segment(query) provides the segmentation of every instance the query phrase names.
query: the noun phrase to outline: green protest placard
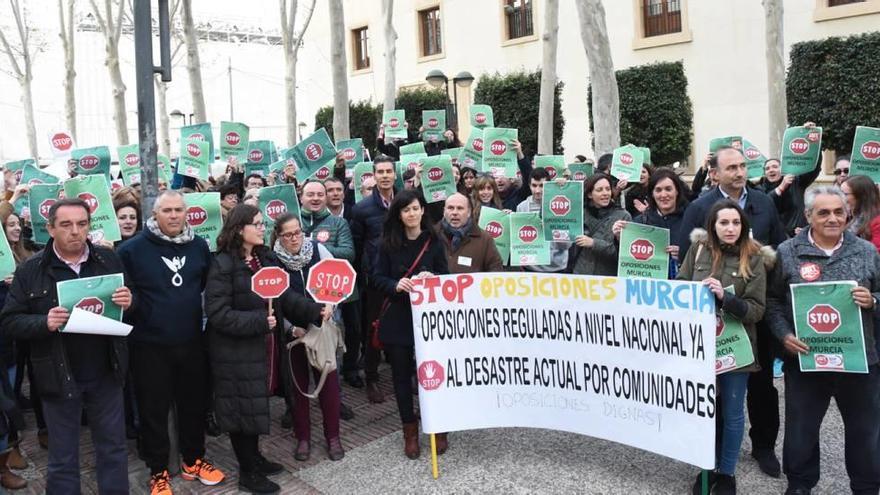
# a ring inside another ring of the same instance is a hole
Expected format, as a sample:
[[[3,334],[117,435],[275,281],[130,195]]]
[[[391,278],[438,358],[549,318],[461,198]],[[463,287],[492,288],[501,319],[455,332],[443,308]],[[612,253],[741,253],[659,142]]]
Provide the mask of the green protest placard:
[[[644,160],[644,156],[640,149],[632,144],[614,149],[611,170],[611,175],[620,180],[626,180],[629,182],[634,182],[639,180]]]
[[[567,180],[562,184],[552,181],[545,181],[542,200],[543,235],[545,241],[571,241],[578,236],[583,235],[584,213],[583,201],[584,191],[584,182],[574,181]]]
[[[745,328],[740,320],[728,314],[722,310],[720,315],[716,315],[716,353],[715,370],[717,375],[747,366],[754,362],[754,356],[751,343]],[[732,285],[725,288],[726,292],[735,293]]]
[[[58,305],[72,312],[76,308],[118,321],[122,320],[123,312],[122,308],[112,302],[112,295],[116,289],[124,286],[124,278],[122,273],[79,278],[56,282],[58,301]]]
[[[800,371],[825,371],[859,373],[868,373],[868,369],[860,308],[853,301],[851,291],[858,284],[854,281],[795,284],[790,285],[795,333],[798,339],[811,347],[808,353],[799,355]]]
[[[783,138],[781,161],[782,175],[802,175],[815,170],[821,151],[822,127],[809,127],[799,126],[787,128],[784,133]]]
[[[619,242],[618,277],[636,277],[667,280],[669,275],[669,256],[666,250],[669,245],[669,230],[662,228],[631,222],[627,222],[626,226],[622,229]]]
[[[275,220],[285,213],[290,212],[300,218],[300,206],[297,198],[295,185],[291,184],[282,184],[279,185],[261,188],[259,192],[259,208],[263,215],[263,221],[266,227],[266,241],[268,245],[270,236],[275,224]]]
[[[4,163],[4,169],[8,170],[14,174],[15,174],[17,183],[20,182],[21,174],[22,169],[27,165],[37,166],[35,159],[23,159],[25,160],[20,160],[8,162]]]
[[[403,173],[408,170],[413,169],[419,166],[423,162],[421,161],[429,156],[425,153],[416,153],[412,154],[406,154],[401,156],[399,161],[400,165],[400,172],[398,175],[402,177]]]
[[[30,187],[28,195],[29,208],[34,242],[38,244],[46,244],[50,237],[46,228],[49,210],[53,204],[57,201],[62,188],[62,184],[38,184]]]
[[[494,127],[494,118],[492,109],[489,105],[475,104],[470,106],[470,122],[472,127],[476,129],[483,129],[485,128]]]
[[[138,143],[118,147],[117,150],[119,161],[120,171],[124,185],[129,186],[140,183],[141,179],[141,173],[139,147]]]
[[[399,110],[383,111],[384,139],[387,144],[397,139],[404,140],[408,138],[408,133],[405,124],[405,110]]]
[[[212,252],[217,252],[217,239],[223,223],[220,202],[221,200],[219,192],[207,192],[205,193],[190,193],[184,194],[185,201],[187,206],[186,220],[195,233],[206,240]]]
[[[247,156],[247,163],[254,164],[269,164],[278,160],[274,142],[270,140],[257,140],[249,142],[249,150]]]
[[[319,180],[325,180],[331,176],[337,152],[326,130],[323,127],[300,142],[292,149],[292,156],[297,164],[296,178],[301,184],[313,176]]]
[[[880,183],[880,128],[876,128],[861,126],[857,126],[856,128],[852,151],[850,166],[850,176],[861,175],[865,175],[869,177],[876,183]]]
[[[483,171],[482,159],[483,149],[483,130],[478,128],[473,128],[467,141],[459,156],[459,163],[464,167],[473,168],[479,172]]]
[[[487,128],[483,130],[483,146],[482,163],[483,171],[488,171],[497,177],[500,176],[514,179],[518,170],[517,153],[513,146],[513,141],[518,139],[518,133],[517,129],[500,128]]]
[[[510,214],[494,208],[485,207],[480,208],[480,216],[478,220],[478,226],[486,232],[493,240],[502,260],[503,264],[507,265],[510,256],[511,236]]]
[[[353,138],[355,139],[342,140],[336,143],[337,152],[340,153],[345,161],[346,167],[346,177],[350,178],[355,165],[364,161],[364,155],[363,142],[362,138]]]
[[[743,137],[742,141],[743,155],[745,156],[747,169],[747,178],[750,179],[759,178],[763,177],[766,158],[756,146]]]
[[[355,201],[358,202],[363,198],[361,191],[364,179],[373,178],[373,162],[362,162],[354,166],[353,175]]]
[[[208,180],[210,173],[210,166],[212,162],[209,151],[209,143],[202,140],[196,140],[187,142],[183,141],[181,143],[177,173],[181,175],[195,178],[201,180]]]
[[[417,142],[409,144],[400,146],[399,151],[401,156],[406,155],[422,154],[426,154],[426,150],[423,142]]]
[[[212,128],[210,123],[201,123],[182,127],[180,134],[180,140],[181,144],[193,141],[203,141],[208,143],[207,153],[209,157],[208,162],[210,163],[214,161],[215,152]]]
[[[245,161],[249,150],[249,126],[239,122],[221,121],[220,128],[220,160],[226,160],[230,157],[234,157],[241,162]]]
[[[460,156],[464,148],[465,147],[458,147],[454,148],[446,148],[441,150],[441,155],[446,155],[450,156],[454,163],[455,163],[460,161]]]
[[[551,259],[549,242],[544,241],[542,220],[537,212],[526,213],[509,213],[510,223],[510,266],[519,266],[549,265]]]
[[[0,279],[6,278],[8,276],[13,274],[16,268],[16,264],[14,256],[5,233],[6,228],[0,228]]]
[[[257,174],[264,178],[268,176],[271,170],[271,165],[257,164],[246,163],[244,169],[244,176],[245,178],[253,174]],[[284,161],[281,162],[284,163]]]
[[[726,136],[711,139],[709,145],[709,153],[715,153],[721,146],[727,146],[732,147],[736,149],[742,149],[742,136]]]
[[[403,176],[407,169],[407,165],[399,161],[394,163],[395,177],[395,183],[394,188],[397,190],[404,190],[404,185]]]
[[[34,166],[27,166],[22,169],[21,184],[25,184],[31,186],[39,184],[56,184],[60,182],[60,179],[54,175],[44,172],[36,167]]]
[[[109,185],[104,175],[91,175],[89,176],[80,176],[66,180],[63,184],[64,195],[69,198],[78,197],[87,203],[91,212],[91,221],[89,237],[93,242],[103,240],[114,242],[122,239],[110,194]]]
[[[441,142],[445,140],[444,133],[446,129],[446,114],[445,110],[423,110],[422,115],[422,139],[426,142]]]
[[[566,167],[564,155],[539,155],[534,157],[534,169],[542,168],[547,170],[550,180],[554,180],[557,178],[563,178]]]
[[[110,173],[111,157],[109,146],[98,146],[97,147],[74,149],[71,153],[71,159],[74,163],[73,170],[77,175],[89,175],[100,174],[105,175],[109,182]]]
[[[284,176],[286,167],[294,167],[290,170],[295,170],[296,164],[295,160],[292,158],[288,158],[286,159],[282,159],[274,162],[269,165],[268,170],[269,174],[274,174],[277,181]]]
[[[646,147],[639,147],[640,152],[641,151],[643,155],[644,163],[651,164],[651,152],[650,148]]]
[[[452,170],[451,157],[444,155],[439,155],[422,158],[422,167],[420,178],[420,182],[424,197],[427,203],[444,202],[447,198],[456,192],[456,187]]]
[[[159,171],[159,180],[165,180],[166,184],[170,184],[172,177],[174,173],[170,158],[165,155],[161,154],[157,154],[157,164]]]
[[[592,163],[572,163],[568,165],[568,169],[571,175],[571,180],[584,181],[593,174],[594,167]]]

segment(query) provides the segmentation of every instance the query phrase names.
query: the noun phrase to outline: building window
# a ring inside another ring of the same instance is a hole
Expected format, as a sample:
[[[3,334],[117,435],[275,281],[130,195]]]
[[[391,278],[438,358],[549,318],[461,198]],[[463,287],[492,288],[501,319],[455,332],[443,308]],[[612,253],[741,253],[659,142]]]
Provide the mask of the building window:
[[[440,7],[436,7],[419,11],[419,17],[421,36],[422,51],[421,56],[427,56],[436,55],[442,53],[442,44],[440,18]]]
[[[368,27],[363,27],[352,30],[353,53],[354,65],[355,70],[362,70],[370,68]]]
[[[865,2],[867,0],[829,0],[828,2],[828,6],[831,7],[839,6],[848,4],[859,3]]]
[[[678,33],[682,31],[681,8],[681,0],[642,0],[642,14],[644,30],[644,37],[660,36],[672,33]]]
[[[506,17],[507,37],[508,40],[530,36],[534,35],[533,18],[533,9],[531,0],[505,0],[504,12]]]

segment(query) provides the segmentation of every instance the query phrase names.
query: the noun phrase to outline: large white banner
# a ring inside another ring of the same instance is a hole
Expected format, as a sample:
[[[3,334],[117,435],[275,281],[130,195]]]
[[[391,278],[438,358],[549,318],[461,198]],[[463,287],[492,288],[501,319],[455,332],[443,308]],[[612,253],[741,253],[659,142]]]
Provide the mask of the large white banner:
[[[574,432],[627,444],[708,469],[714,468],[716,396],[715,371],[715,300],[709,291],[698,283],[659,280],[530,273],[489,273],[450,275],[419,280],[411,295],[422,426],[429,433],[496,427],[535,427]]]

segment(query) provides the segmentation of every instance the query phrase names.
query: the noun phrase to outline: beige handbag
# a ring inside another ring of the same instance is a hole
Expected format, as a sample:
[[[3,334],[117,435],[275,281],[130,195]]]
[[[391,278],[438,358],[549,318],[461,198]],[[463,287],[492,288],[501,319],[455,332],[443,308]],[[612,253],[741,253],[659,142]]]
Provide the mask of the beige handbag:
[[[324,385],[327,375],[337,369],[337,363],[336,359],[338,351],[345,352],[345,346],[340,327],[331,319],[324,322],[320,327],[310,323],[305,335],[287,344],[288,353],[297,345],[304,345],[307,358],[311,367],[321,370],[321,376],[312,394],[304,392],[297,382],[293,373],[291,356],[289,356],[289,368],[291,379],[299,392],[303,395],[312,399],[317,398]],[[308,389],[308,381],[305,388]]]

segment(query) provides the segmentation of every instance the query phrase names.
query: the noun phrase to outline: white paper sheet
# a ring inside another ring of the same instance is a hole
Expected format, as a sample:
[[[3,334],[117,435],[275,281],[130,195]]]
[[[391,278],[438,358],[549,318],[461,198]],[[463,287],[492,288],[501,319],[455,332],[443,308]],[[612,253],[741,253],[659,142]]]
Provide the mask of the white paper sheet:
[[[111,336],[126,336],[132,331],[132,326],[118,321],[83,310],[75,307],[62,331],[64,333],[76,333],[100,335]]]

